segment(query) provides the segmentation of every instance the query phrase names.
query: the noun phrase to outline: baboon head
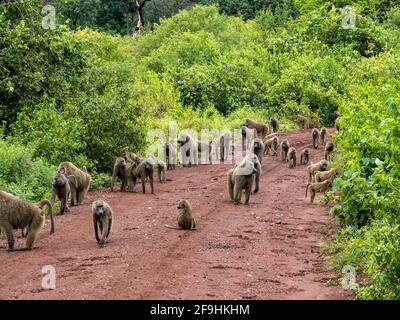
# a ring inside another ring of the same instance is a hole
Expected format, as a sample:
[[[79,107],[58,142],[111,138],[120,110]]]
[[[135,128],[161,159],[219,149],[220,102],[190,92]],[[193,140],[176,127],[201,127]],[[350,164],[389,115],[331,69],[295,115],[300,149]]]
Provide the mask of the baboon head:
[[[53,178],[53,180],[52,184],[54,188],[61,188],[65,186],[68,181],[66,175],[65,167],[64,169],[63,167],[59,169],[57,173]]]
[[[324,161],[321,161],[321,165],[320,166],[321,170],[319,171],[326,171],[328,167],[328,162],[326,160],[322,160]]]
[[[255,141],[254,144],[254,150],[257,151],[261,149],[261,145],[259,141]]]
[[[315,129],[313,129],[312,134],[315,139],[318,135],[318,131]]]
[[[177,206],[177,209],[183,210],[181,209],[189,209],[190,207],[190,203],[189,205],[188,201],[183,199],[184,200],[180,200]]]
[[[180,146],[182,146],[190,141],[190,136],[187,134],[182,134],[177,141]]]
[[[145,165],[145,169],[146,171],[150,171],[153,170],[153,165],[152,161],[147,160]]]
[[[105,203],[101,200],[97,200],[95,203],[94,208],[94,213],[98,216],[100,217],[103,216],[106,210],[104,204]]]

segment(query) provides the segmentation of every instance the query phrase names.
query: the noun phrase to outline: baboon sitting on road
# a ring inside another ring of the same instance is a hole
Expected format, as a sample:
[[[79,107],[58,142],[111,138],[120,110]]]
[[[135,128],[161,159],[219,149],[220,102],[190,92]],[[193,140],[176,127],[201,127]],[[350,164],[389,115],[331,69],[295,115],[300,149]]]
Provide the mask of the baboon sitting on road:
[[[186,200],[180,200],[177,206],[178,210],[178,214],[176,218],[178,227],[174,227],[167,225],[165,225],[165,227],[173,229],[194,230],[196,230],[196,223],[195,219],[192,214],[192,209],[188,201]]]

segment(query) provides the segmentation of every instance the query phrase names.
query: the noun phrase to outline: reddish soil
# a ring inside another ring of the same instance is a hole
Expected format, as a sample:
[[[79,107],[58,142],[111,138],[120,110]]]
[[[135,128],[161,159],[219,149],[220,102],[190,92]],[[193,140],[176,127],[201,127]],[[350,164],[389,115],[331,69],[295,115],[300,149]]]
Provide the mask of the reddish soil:
[[[339,286],[327,285],[328,279],[337,279],[337,275],[327,267],[319,246],[322,241],[330,241],[335,231],[334,221],[328,214],[328,208],[317,200],[312,205],[305,197],[305,188],[307,177],[305,166],[300,165],[290,170],[276,157],[267,156],[263,161],[263,171],[259,193],[250,197],[250,206],[236,205],[228,201],[226,189],[226,172],[233,165],[202,165],[192,168],[179,168],[166,174],[171,181],[164,184],[155,183],[156,195],[139,193],[140,185],[136,187],[136,193],[104,192],[90,192],[83,206],[72,208],[70,213],[56,217],[56,233],[49,236],[49,222],[47,222],[32,251],[7,253],[4,235],[0,239],[0,299],[348,299],[351,295]],[[94,238],[90,203],[100,197],[105,198],[115,210],[115,223],[108,242],[104,248],[99,248]],[[164,224],[175,224],[176,204],[183,197],[191,202],[198,225],[197,231],[184,231],[167,229]],[[310,129],[283,134],[299,151],[304,147],[310,147]],[[45,290],[41,288],[42,275],[41,270],[44,265],[53,265],[56,270],[57,281],[55,290]],[[311,162],[320,161],[323,152],[321,147],[317,150],[311,149]],[[16,247],[23,247],[25,239],[17,238]]]

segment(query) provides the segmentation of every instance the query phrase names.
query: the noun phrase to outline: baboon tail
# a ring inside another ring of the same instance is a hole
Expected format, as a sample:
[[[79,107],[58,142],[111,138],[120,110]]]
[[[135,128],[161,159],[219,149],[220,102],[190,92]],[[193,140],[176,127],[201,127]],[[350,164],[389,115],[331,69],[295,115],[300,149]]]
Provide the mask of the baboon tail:
[[[43,199],[39,204],[39,208],[42,209],[43,209],[43,207],[47,205],[48,207],[51,223],[51,229],[50,234],[53,234],[55,231],[55,226],[53,214],[52,207],[50,201],[46,199]]]
[[[164,225],[165,227],[176,230],[180,230],[180,228],[171,226],[169,225]]]

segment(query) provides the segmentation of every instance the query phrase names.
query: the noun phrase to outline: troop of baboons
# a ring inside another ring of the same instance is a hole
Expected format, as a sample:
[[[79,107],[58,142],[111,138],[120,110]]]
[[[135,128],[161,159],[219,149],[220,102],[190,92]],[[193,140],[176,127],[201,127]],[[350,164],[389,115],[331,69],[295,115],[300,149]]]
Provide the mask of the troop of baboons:
[[[89,189],[91,177],[84,166],[81,170],[70,162],[62,162],[58,167],[51,186],[51,201],[43,200],[37,205],[21,200],[6,192],[0,191],[0,230],[7,238],[9,251],[14,251],[14,242],[13,229],[19,229],[26,230],[26,247],[18,250],[31,250],[45,220],[45,215],[43,209],[47,206],[51,221],[51,235],[55,230],[53,214],[54,203],[57,197],[60,202],[60,215],[70,211],[69,207],[82,204]],[[175,170],[177,162],[177,145],[180,147],[182,159],[181,164],[190,167],[198,164],[198,153],[205,152],[205,164],[211,164],[211,154],[214,147],[216,156],[222,163],[226,162],[230,154],[234,154],[233,135],[228,130],[210,142],[206,142],[195,139],[189,134],[183,134],[175,141],[171,140],[163,145],[163,160],[156,160],[152,157],[140,157],[125,148],[125,154],[116,158],[113,168],[111,183],[111,191],[113,191],[116,179],[121,179],[120,191],[134,191],[137,179],[141,180],[142,192],[146,193],[145,183],[149,181],[152,195],[154,192],[153,180],[156,171],[160,183],[166,183],[167,170]],[[279,121],[273,117],[264,124],[246,118],[241,130],[244,150],[250,149],[250,153],[246,155],[243,159],[227,172],[227,193],[230,200],[237,204],[242,203],[242,194],[246,195],[244,204],[249,205],[251,195],[259,192],[262,167],[263,156],[276,156],[280,147],[282,163],[288,163],[289,168],[295,168],[297,164],[297,152],[295,147],[290,145],[289,141],[285,139],[279,143]],[[312,204],[317,193],[328,191],[339,171],[335,168],[328,170],[330,157],[335,148],[333,142],[326,142],[329,136],[327,128],[323,127],[319,130],[316,128],[312,129],[311,141],[313,147],[317,149],[320,144],[324,145],[324,160],[308,165],[310,156],[310,148],[302,149],[300,155],[300,164],[307,165],[308,182],[306,188],[306,198],[309,190]],[[110,234],[114,216],[113,210],[106,201],[100,199],[92,202],[92,213],[95,238],[99,246],[104,246]],[[190,203],[186,200],[181,200],[178,204],[177,227],[165,226],[174,229],[196,230],[197,226]]]

